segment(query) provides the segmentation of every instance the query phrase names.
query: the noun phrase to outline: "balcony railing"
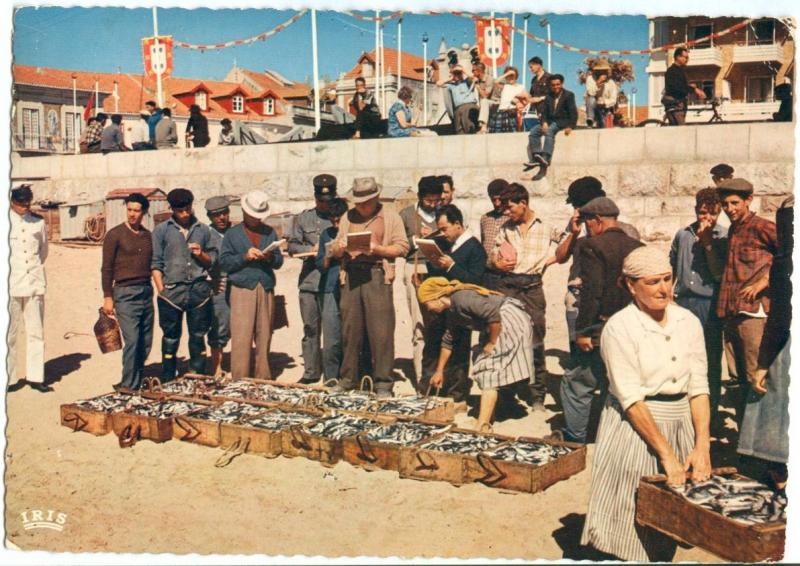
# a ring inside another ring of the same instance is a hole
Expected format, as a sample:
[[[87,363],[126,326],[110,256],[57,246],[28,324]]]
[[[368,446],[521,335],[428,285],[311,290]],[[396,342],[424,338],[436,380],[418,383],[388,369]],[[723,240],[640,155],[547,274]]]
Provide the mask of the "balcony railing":
[[[689,53],[689,60],[687,66],[702,66],[709,65],[719,67],[723,67],[723,57],[721,49],[717,47],[710,47],[703,49],[692,49]]]
[[[12,138],[14,151],[37,153],[74,153],[75,147],[75,142],[74,138],[56,138],[35,134],[14,132]]]
[[[784,58],[784,49],[780,44],[774,43],[763,45],[738,45],[734,47],[733,54],[733,63],[763,62],[768,61],[781,62]]]

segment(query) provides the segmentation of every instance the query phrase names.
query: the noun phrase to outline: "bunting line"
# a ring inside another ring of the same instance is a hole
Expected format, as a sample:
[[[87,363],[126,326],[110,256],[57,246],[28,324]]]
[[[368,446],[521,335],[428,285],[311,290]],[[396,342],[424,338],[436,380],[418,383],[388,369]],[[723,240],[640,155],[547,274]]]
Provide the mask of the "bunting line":
[[[235,40],[214,44],[193,44],[186,42],[176,40],[173,45],[180,48],[204,51],[209,50],[222,49],[235,46],[246,45],[265,40],[269,37],[274,35],[282,31],[299,20],[309,10],[303,9],[281,24],[270,30],[248,38]]]

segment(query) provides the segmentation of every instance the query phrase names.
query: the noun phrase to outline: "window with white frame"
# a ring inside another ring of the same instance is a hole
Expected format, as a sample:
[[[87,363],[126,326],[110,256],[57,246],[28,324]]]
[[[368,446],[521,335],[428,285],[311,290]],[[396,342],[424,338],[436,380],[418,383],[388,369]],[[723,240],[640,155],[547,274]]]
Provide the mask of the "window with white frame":
[[[771,44],[775,42],[775,19],[762,19],[749,23],[747,30],[747,45],[760,45]]]
[[[203,111],[207,110],[207,92],[200,90],[195,93],[195,104]]]
[[[712,35],[713,31],[713,24],[709,23],[701,24],[689,26],[688,35],[688,41],[695,41]],[[713,39],[702,42],[693,46],[692,49],[703,49],[713,47]]]
[[[67,151],[71,151],[75,149],[76,140],[80,137],[82,121],[81,119],[82,115],[78,112],[65,112],[64,127],[64,149]]]
[[[265,97],[263,100],[263,106],[264,110],[263,111],[265,115],[275,115],[275,100],[271,97]]]
[[[244,98],[241,94],[237,94],[232,97],[232,111],[235,113],[244,113]]]
[[[28,149],[39,148],[40,144],[40,111],[37,109],[23,108],[22,133],[22,138],[23,146]]]
[[[745,98],[747,103],[771,102],[773,98],[774,77],[768,76],[752,76],[747,78]]]

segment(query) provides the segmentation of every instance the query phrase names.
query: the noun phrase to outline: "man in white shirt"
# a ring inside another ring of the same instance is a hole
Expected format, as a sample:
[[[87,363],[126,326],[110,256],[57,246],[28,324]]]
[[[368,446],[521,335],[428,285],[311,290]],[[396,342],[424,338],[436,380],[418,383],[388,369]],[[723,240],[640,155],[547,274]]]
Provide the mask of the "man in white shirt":
[[[22,185],[11,190],[10,241],[10,275],[9,279],[10,317],[7,341],[8,349],[7,365],[10,382],[17,380],[17,344],[21,331],[21,325],[24,325],[26,338],[26,376],[14,385],[15,390],[27,384],[33,389],[43,393],[54,390],[44,382],[44,353],[43,330],[44,298],[46,287],[44,264],[48,251],[47,233],[44,219],[30,211],[33,195],[29,185]]]
[[[129,141],[134,151],[156,149],[150,142],[149,129],[149,125],[148,121],[151,115],[150,111],[147,108],[140,110],[140,119],[132,124],[128,129],[125,139]]]
[[[592,69],[586,78],[586,92],[585,96],[586,102],[586,122],[589,127],[595,126],[599,128],[605,128],[605,116],[616,107],[619,90],[618,85],[610,76],[610,68],[607,63],[600,63]]]

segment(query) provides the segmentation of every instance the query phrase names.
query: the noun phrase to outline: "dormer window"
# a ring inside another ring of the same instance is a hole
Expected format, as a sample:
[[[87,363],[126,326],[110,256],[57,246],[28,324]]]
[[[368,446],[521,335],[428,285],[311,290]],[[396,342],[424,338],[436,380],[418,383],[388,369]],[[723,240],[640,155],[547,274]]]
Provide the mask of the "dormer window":
[[[205,111],[208,109],[207,102],[207,92],[200,90],[195,93],[195,104],[200,107],[201,110]]]
[[[275,100],[271,97],[265,97],[263,100],[263,111],[264,115],[275,115]]]
[[[232,97],[232,113],[244,113],[244,98],[241,94],[237,94]]]

